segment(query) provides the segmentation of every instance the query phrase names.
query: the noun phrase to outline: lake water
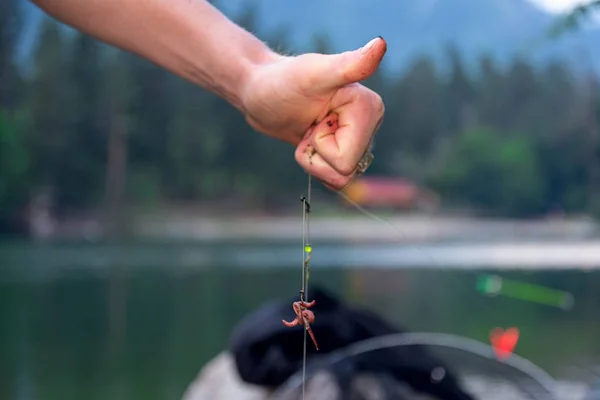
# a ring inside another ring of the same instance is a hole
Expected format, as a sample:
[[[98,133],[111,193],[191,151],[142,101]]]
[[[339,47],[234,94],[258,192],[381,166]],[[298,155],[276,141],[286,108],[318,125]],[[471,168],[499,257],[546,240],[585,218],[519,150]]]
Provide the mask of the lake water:
[[[87,243],[27,244],[5,244],[0,246],[0,400],[179,399],[202,366],[225,347],[231,328],[246,314],[269,299],[294,296],[300,288],[301,249],[297,245],[154,243],[91,244]],[[315,247],[310,283],[319,283],[354,304],[374,309],[391,321],[417,332],[443,332],[487,342],[489,331],[495,327],[517,326],[522,333],[515,353],[528,359],[558,379],[573,383],[590,379],[589,370],[600,363],[600,272],[593,270],[577,270],[568,265],[550,270],[498,271],[484,268],[456,268],[456,260],[444,261],[444,253],[439,248],[430,265],[418,265],[385,263],[372,253],[385,249],[369,248],[361,252],[349,245]],[[575,300],[572,309],[566,310],[505,297],[484,297],[475,288],[481,274],[491,272],[515,280],[538,284],[570,292]]]

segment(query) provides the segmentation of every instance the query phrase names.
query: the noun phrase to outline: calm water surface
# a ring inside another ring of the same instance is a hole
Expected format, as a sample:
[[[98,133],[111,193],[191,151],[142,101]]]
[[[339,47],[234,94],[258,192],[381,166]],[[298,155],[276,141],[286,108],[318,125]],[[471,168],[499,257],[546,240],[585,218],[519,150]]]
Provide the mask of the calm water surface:
[[[295,247],[261,245],[259,252],[256,245],[131,243],[127,244],[60,244],[48,245],[10,244],[0,245],[0,399],[12,400],[125,399],[178,399],[202,366],[225,347],[231,328],[248,312],[270,299],[293,296],[299,290],[301,250]],[[475,290],[477,277],[486,269],[474,270],[447,269],[439,260],[432,261],[431,268],[385,268],[369,262],[369,254],[356,254],[349,268],[341,261],[329,267],[323,260],[343,259],[344,245],[329,249],[322,259],[315,253],[310,283],[319,283],[352,303],[374,309],[393,322],[415,331],[452,333],[487,342],[489,331],[495,327],[518,326],[521,332],[517,353],[533,362],[557,378],[575,379],[600,361],[600,273],[574,270],[532,271],[498,272],[504,277],[540,284],[570,292],[576,297],[574,307],[568,311],[502,297],[484,298]]]

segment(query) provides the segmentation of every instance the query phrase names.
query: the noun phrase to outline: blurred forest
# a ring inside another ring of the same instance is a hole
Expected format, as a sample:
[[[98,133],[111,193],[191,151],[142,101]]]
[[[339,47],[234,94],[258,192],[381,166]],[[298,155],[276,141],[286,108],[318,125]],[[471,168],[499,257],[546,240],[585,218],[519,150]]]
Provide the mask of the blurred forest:
[[[13,233],[22,230],[31,203],[49,201],[57,215],[102,209],[116,218],[128,208],[156,204],[234,202],[254,207],[269,207],[290,191],[299,192],[305,184],[304,173],[294,161],[292,147],[252,132],[242,116],[224,101],[135,56],[110,48],[87,36],[66,29],[50,18],[45,19],[34,52],[31,70],[19,71],[13,54],[21,29],[16,0],[4,0],[0,6],[0,231]],[[600,215],[600,93],[596,75],[573,75],[560,61],[537,69],[522,58],[507,68],[498,67],[492,56],[482,54],[477,74],[467,74],[457,49],[447,48],[452,71],[443,75],[428,57],[416,58],[408,68],[391,77],[378,74],[364,83],[383,96],[387,115],[375,143],[376,160],[368,173],[407,178],[438,192],[446,209],[470,210],[484,215],[527,218],[558,210],[571,214]],[[294,51],[285,40],[285,31],[261,38],[280,51]],[[314,52],[329,52],[327,37],[314,37]],[[238,22],[252,32],[255,20],[251,9]]]

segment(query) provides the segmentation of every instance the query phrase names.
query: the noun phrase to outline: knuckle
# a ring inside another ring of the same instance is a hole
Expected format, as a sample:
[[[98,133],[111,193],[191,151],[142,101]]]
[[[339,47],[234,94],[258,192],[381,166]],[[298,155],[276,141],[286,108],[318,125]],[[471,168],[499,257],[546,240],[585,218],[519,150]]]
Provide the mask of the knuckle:
[[[346,160],[342,158],[338,158],[334,164],[332,165],[337,172],[344,176],[348,176],[352,174],[355,170],[355,166],[350,165],[347,160]]]
[[[340,176],[329,180],[328,184],[336,190],[341,190],[351,182],[352,178],[351,176]]]
[[[374,92],[373,91],[372,100],[372,106],[379,120],[384,115],[385,111],[385,105],[384,105],[382,97],[378,94]]]
[[[307,157],[305,153],[306,149],[302,146],[297,146],[294,154],[296,162],[302,166],[304,167],[306,163],[307,159]]]
[[[295,157],[296,162],[301,165],[302,165],[302,162],[301,151],[297,148],[294,155]]]

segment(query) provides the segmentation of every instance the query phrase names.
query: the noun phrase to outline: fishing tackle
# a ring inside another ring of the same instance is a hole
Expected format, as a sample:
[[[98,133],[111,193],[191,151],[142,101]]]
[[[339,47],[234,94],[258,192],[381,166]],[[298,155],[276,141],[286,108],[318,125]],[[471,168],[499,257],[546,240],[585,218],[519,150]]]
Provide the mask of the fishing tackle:
[[[305,327],[306,330],[311,337],[316,349],[318,350],[318,345],[315,337],[310,326],[310,324],[314,323],[314,313],[308,309],[314,305],[316,301],[314,300],[310,302],[302,301],[294,302],[293,307],[296,317],[293,321],[289,322],[282,319],[283,324],[289,327],[293,327],[299,324]]]
[[[293,307],[296,314],[296,320],[291,322],[283,321],[284,325],[291,327],[301,324],[304,328],[303,352],[302,375],[302,399],[305,399],[305,385],[306,369],[307,347],[307,332],[309,333],[317,351],[318,349],[317,342],[309,324],[314,322],[314,313],[307,309],[314,305],[315,301],[307,302],[308,292],[308,281],[310,274],[309,262],[312,255],[312,248],[310,244],[309,216],[311,209],[311,198],[312,176],[308,174],[307,197],[301,196],[300,200],[303,206],[302,217],[302,284],[300,292],[300,302],[293,302]],[[312,157],[315,152],[313,148],[312,151],[307,153],[309,161],[312,165]]]
[[[302,196],[300,199],[303,205],[303,213],[302,224],[303,228],[302,241],[302,287],[300,291],[300,301],[294,302],[293,307],[296,316],[295,320],[290,322],[282,320],[283,324],[288,327],[294,327],[301,324],[304,328],[303,354],[302,373],[302,399],[305,398],[306,369],[307,349],[307,333],[309,334],[317,351],[318,347],[316,339],[310,325],[315,319],[313,311],[307,309],[314,305],[315,301],[310,302],[307,300],[308,294],[308,280],[310,276],[310,269],[309,264],[312,254],[312,247],[310,243],[309,217],[311,210],[311,198],[312,176],[308,173],[307,197]],[[355,173],[356,177],[362,175],[370,165],[374,158],[370,145],[359,161]],[[312,146],[308,146],[307,153],[309,163],[312,164],[312,157],[316,152]],[[333,121],[327,121],[330,128],[333,124]]]

